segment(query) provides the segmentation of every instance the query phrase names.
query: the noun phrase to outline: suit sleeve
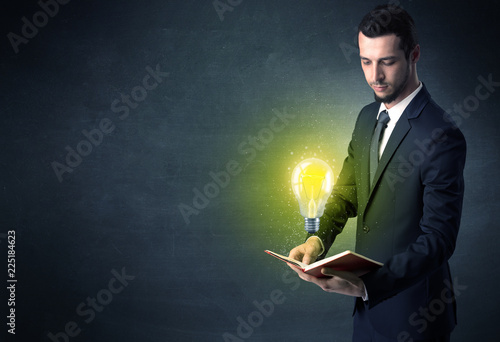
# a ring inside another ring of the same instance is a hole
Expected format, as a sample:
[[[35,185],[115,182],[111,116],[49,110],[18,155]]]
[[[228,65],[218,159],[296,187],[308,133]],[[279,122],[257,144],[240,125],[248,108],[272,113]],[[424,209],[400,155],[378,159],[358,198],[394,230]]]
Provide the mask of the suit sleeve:
[[[323,241],[324,251],[317,259],[324,258],[335,239],[337,235],[341,233],[348,219],[357,215],[357,196],[355,172],[355,166],[357,150],[356,140],[356,128],[354,130],[351,141],[348,147],[348,156],[345,158],[342,169],[335,183],[333,191],[325,207],[325,211],[320,220],[320,228],[316,234],[308,234],[307,238],[313,236],[317,236]]]
[[[395,255],[389,259],[381,269],[367,274],[361,277],[366,286],[369,299],[369,306],[373,307],[382,301],[415,284],[448,261],[454,251],[460,223],[464,189],[463,171],[465,162],[466,150],[465,140],[461,132],[450,127],[443,131],[441,138],[434,142],[432,153],[427,156],[418,170],[421,181],[422,201],[422,216],[415,229],[420,229],[420,233],[417,239],[403,252]]]

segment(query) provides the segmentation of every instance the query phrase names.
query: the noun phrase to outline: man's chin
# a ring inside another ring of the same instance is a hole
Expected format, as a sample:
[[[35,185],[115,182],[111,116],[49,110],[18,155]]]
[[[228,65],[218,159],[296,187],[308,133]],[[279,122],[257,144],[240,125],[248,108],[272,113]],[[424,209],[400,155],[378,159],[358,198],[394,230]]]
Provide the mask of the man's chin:
[[[374,98],[376,102],[381,103],[386,103],[388,104],[392,102],[397,98],[397,94],[393,93],[394,94],[389,94],[385,96],[378,96],[374,91]]]

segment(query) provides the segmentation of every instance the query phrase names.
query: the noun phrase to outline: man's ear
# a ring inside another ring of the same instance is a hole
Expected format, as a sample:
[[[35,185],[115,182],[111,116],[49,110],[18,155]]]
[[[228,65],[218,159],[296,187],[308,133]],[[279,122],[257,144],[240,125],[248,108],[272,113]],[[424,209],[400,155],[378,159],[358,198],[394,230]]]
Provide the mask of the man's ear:
[[[420,57],[420,46],[417,44],[413,50],[410,54],[410,59],[412,63],[417,63]]]

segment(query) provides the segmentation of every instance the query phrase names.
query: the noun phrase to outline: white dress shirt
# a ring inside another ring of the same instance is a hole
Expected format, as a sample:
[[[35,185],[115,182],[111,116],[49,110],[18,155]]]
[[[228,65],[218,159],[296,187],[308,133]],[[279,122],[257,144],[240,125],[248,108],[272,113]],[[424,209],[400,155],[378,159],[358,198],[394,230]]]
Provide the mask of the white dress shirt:
[[[380,142],[379,149],[379,160],[381,156],[394,129],[397,122],[406,108],[422,88],[422,83],[420,83],[416,90],[400,102],[391,108],[387,109],[384,103],[381,103],[377,117],[377,120],[382,111],[387,110],[390,120],[387,124],[387,126],[383,132],[383,136]]]

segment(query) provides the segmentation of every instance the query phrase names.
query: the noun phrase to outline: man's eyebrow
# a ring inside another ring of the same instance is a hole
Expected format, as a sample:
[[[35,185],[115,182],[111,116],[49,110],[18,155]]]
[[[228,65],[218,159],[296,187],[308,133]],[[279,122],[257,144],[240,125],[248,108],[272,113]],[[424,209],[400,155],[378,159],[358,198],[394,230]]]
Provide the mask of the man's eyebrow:
[[[381,61],[392,60],[397,59],[397,56],[386,56],[388,57],[384,57],[377,59],[377,61]],[[360,55],[360,59],[365,60],[371,60],[368,58]]]

